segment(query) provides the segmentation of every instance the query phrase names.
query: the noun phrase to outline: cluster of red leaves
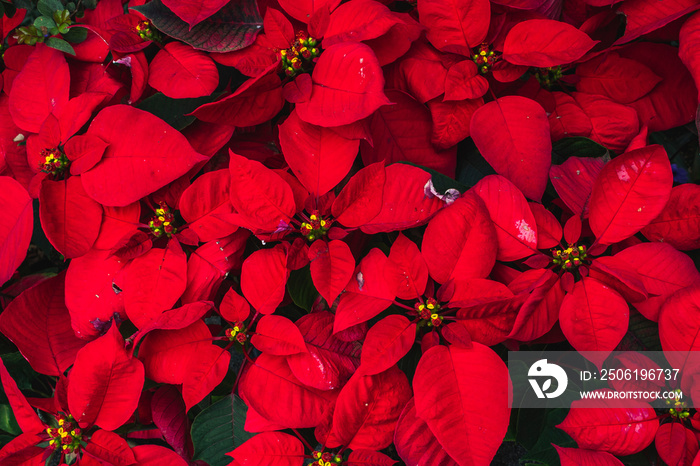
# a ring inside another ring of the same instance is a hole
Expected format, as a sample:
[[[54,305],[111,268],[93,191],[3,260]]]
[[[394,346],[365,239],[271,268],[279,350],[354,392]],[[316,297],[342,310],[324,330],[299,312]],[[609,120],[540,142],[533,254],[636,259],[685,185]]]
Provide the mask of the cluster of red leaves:
[[[0,464],[35,465],[50,461],[122,465],[191,464],[188,412],[225,379],[236,350],[246,355],[233,389],[248,407],[244,429],[257,434],[231,452],[232,465],[301,465],[311,457],[317,465],[390,465],[389,445],[407,465],[489,465],[509,428],[507,365],[491,347],[566,341],[577,351],[613,352],[627,333],[631,306],[657,325],[664,351],[700,351],[700,274],[686,252],[700,248],[700,186],[677,184],[665,148],[648,143],[648,135],[695,121],[700,64],[700,3],[688,0],[421,0],[411,3],[371,0],[247,0],[137,1],[103,0],[74,21],[89,33],[72,56],[44,45],[17,45],[12,33],[26,12],[3,18],[1,32],[6,43],[0,104],[0,285],[6,284],[0,331],[15,344],[34,370],[55,380],[53,399],[26,398],[0,362],[1,382],[23,433],[0,449]],[[623,408],[609,402],[591,401],[572,406],[561,427],[581,448],[558,448],[562,464],[623,464],[614,456],[637,453],[655,441],[660,458],[672,465],[698,464],[698,419],[662,416],[649,406]],[[58,275],[18,275],[33,233],[33,199],[38,199],[41,231],[67,262]],[[438,189],[440,179],[457,177],[458,144],[469,137],[494,171],[469,189]],[[169,99],[205,98],[178,129],[138,106],[157,94]],[[589,138],[618,155],[594,158],[581,154],[552,165],[552,142],[576,136]],[[306,315],[293,320],[290,275],[308,273],[315,300]],[[153,445],[130,447],[125,438],[160,438],[174,449]],[[698,372],[688,370],[682,383],[689,388]],[[296,429],[316,438],[316,449]],[[235,88],[234,72],[246,80]],[[421,354],[416,366],[406,354]]]

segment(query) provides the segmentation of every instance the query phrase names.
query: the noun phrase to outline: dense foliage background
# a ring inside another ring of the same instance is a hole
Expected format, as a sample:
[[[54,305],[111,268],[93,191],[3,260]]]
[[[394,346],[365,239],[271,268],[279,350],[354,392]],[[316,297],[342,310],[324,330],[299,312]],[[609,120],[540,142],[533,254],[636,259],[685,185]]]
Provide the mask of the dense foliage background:
[[[700,414],[680,403],[659,410],[644,402],[633,408],[608,400],[577,401],[569,409],[510,408],[507,351],[597,351],[589,360],[600,368],[611,351],[663,351],[681,355],[700,350],[700,164],[697,119],[700,64],[700,4],[695,0],[185,0],[14,0],[2,0],[0,107],[0,381],[0,465],[392,465],[699,465]],[[696,401],[700,369],[682,357],[683,377],[674,385]],[[607,362],[628,370],[650,363],[640,355]]]

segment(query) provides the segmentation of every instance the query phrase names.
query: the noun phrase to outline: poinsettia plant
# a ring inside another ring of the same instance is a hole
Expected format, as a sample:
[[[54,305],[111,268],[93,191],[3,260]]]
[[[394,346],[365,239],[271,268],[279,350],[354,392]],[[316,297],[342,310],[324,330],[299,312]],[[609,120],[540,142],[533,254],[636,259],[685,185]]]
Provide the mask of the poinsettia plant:
[[[530,409],[514,403],[507,351],[579,351],[599,368],[609,359],[622,370],[653,366],[643,351],[663,351],[685,370],[676,387],[697,403],[699,369],[689,354],[700,349],[700,157],[698,153],[700,59],[700,4],[693,0],[300,0],[1,0],[0,5],[0,203],[0,465],[150,465],[413,466],[513,464],[566,465],[601,464],[700,465],[700,414],[683,401],[662,408],[601,398],[576,401],[566,408]],[[598,394],[647,385],[613,382]]]

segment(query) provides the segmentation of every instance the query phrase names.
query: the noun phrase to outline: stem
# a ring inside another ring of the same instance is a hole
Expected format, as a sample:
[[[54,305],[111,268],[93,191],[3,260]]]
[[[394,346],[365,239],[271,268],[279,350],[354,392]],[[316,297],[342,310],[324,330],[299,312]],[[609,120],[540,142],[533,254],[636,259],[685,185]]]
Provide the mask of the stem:
[[[394,300],[393,303],[395,305],[404,309],[411,311],[415,311],[415,309],[413,308],[398,302]]]
[[[307,447],[309,451],[314,451],[314,450],[306,440],[296,429],[292,428],[292,430],[302,442]]]

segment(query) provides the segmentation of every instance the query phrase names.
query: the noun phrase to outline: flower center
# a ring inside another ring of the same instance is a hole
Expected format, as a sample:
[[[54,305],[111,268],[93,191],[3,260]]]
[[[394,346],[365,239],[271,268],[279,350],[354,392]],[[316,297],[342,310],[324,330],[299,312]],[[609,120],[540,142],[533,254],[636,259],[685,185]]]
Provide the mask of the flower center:
[[[173,222],[175,218],[171,210],[165,202],[161,201],[158,208],[155,211],[155,216],[153,216],[149,222],[149,228],[154,236],[158,238],[164,235],[170,239],[177,231],[177,229],[174,225]]]
[[[82,431],[71,415],[66,416],[59,414],[57,418],[58,428],[54,428],[50,427],[46,429],[47,434],[51,437],[49,444],[54,450],[60,449],[69,454],[77,451],[80,447],[80,443],[82,439]]]
[[[670,415],[675,418],[680,419],[684,419],[690,416],[689,410],[686,403],[681,401],[677,396],[675,400],[667,399],[666,402],[667,405],[674,405],[669,410]],[[680,396],[681,390],[680,389],[676,389],[675,393]]]
[[[160,37],[157,31],[151,28],[152,24],[149,20],[144,20],[137,24],[135,29],[140,38],[144,40],[159,41]]]
[[[562,70],[561,66],[554,66],[556,67],[538,68],[535,73],[535,77],[543,88],[550,89],[553,87],[562,76]]]
[[[493,66],[500,58],[490,47],[488,43],[482,43],[478,48],[472,57],[472,59],[477,66],[479,70],[482,74],[486,74],[491,70]]]
[[[58,148],[47,149],[41,150],[41,155],[44,159],[43,163],[40,167],[41,171],[49,174],[55,179],[61,178],[63,176],[70,166],[70,161],[64,153]]]
[[[310,466],[337,466],[343,463],[343,457],[339,454],[334,454],[328,451],[323,452],[321,451],[315,450],[312,455],[314,459]]]
[[[577,246],[576,244],[570,245],[565,249],[552,249],[552,263],[556,266],[561,266],[562,269],[569,271],[575,269],[584,264],[584,262],[587,258],[587,250],[585,245]]]
[[[443,320],[442,316],[438,314],[441,308],[440,304],[433,298],[428,298],[424,303],[418,302],[414,305],[415,311],[420,318],[424,321],[424,325],[431,327],[437,327],[441,325]]]
[[[246,329],[244,323],[239,321],[240,322],[235,322],[233,327],[226,329],[225,335],[231,342],[236,341],[241,344],[244,344],[247,339]]]
[[[333,222],[331,219],[324,219],[315,209],[309,217],[308,222],[302,222],[300,230],[302,235],[304,235],[310,242],[316,239],[326,235]]]
[[[295,40],[288,49],[276,50],[282,63],[282,69],[287,77],[294,77],[299,74],[311,72],[313,68],[314,61],[321,53],[321,49],[316,39],[312,37],[307,37],[303,31],[299,31]]]

